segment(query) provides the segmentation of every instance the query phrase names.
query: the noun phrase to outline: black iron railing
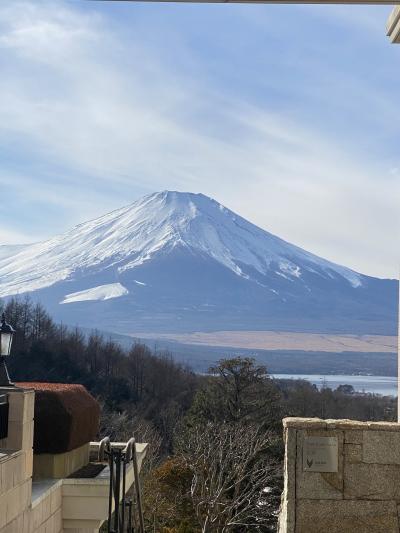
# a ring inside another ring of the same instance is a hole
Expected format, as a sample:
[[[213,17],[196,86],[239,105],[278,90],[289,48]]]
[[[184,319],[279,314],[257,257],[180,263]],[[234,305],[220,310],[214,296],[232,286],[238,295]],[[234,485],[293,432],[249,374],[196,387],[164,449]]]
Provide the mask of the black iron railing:
[[[0,394],[0,440],[3,439],[7,438],[8,434],[9,409],[8,396],[4,394]]]
[[[133,438],[129,440],[124,449],[118,448],[113,448],[108,437],[101,441],[99,449],[99,460],[104,460],[107,456],[108,460],[110,473],[109,496],[108,521],[107,533],[145,533],[142,507],[139,471],[136,449],[136,444]],[[128,498],[126,495],[126,478],[127,468],[131,462],[134,473],[134,496]]]

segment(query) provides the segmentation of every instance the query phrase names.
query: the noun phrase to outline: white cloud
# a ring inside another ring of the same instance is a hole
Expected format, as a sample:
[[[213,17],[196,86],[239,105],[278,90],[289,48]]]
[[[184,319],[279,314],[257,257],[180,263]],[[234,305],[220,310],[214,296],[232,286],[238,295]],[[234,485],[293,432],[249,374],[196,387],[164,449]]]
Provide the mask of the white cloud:
[[[27,234],[9,229],[0,228],[0,246],[3,245],[23,244],[32,242],[31,236]]]
[[[315,125],[277,111],[267,103],[250,105],[243,99],[228,93],[222,96],[215,87],[199,76],[188,77],[183,70],[164,65],[154,49],[144,46],[139,37],[123,35],[107,26],[104,17],[60,3],[14,2],[0,9],[0,54],[5,57],[0,85],[0,142],[17,144],[23,158],[38,157],[63,169],[58,178],[38,177],[38,173],[13,176],[13,186],[34,203],[39,198],[70,211],[70,225],[133,200],[142,193],[166,188],[199,191],[209,194],[265,228],[314,252],[363,272],[379,275],[395,275],[397,270],[397,251],[392,242],[398,242],[400,185],[396,180],[385,181],[385,165],[372,165],[369,156],[346,144],[346,132],[332,136]],[[338,91],[351,86],[351,92],[342,109],[369,104],[380,121],[397,113],[381,93],[363,86],[362,81],[337,74]],[[373,21],[364,17],[361,22],[369,28]],[[0,180],[7,180],[9,175],[1,172]],[[354,99],[362,87],[362,98]]]

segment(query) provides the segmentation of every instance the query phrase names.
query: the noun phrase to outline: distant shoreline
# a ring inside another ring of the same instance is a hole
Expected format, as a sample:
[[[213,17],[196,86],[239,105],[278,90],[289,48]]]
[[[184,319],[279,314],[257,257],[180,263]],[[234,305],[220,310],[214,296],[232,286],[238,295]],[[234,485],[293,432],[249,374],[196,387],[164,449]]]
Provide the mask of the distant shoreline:
[[[124,336],[124,342],[141,342],[156,350],[169,352],[173,358],[189,366],[196,372],[203,373],[219,359],[237,356],[255,358],[258,363],[265,365],[269,374],[306,375],[387,376],[392,377],[397,376],[397,337],[361,336],[338,336],[336,344],[331,341],[331,334],[329,339],[321,349],[267,349],[260,349],[249,347],[234,347],[231,343],[216,345],[198,343],[188,343],[189,337],[185,336],[186,343],[172,340],[171,336],[181,338],[181,336],[173,334],[156,339],[156,334],[138,334],[132,337]],[[364,350],[350,349],[354,344],[361,346]],[[323,340],[327,335],[312,334]],[[299,339],[305,339],[297,334],[293,334]],[[296,344],[297,348],[302,344]],[[342,343],[343,339],[347,344]],[[247,332],[237,332],[242,334]]]
[[[271,376],[273,379],[285,381],[288,380],[305,380],[315,385],[320,389],[324,387],[330,388],[334,390],[343,385],[351,385],[356,393],[368,393],[392,396],[397,396],[397,376],[392,376],[340,375],[324,375],[312,374],[308,375],[296,374],[275,374]]]

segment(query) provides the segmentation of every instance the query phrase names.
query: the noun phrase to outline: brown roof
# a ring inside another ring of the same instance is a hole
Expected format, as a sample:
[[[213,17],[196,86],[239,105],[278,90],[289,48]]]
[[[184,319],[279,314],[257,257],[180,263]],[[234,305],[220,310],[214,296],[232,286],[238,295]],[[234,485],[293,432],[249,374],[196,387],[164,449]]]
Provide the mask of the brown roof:
[[[15,384],[21,388],[31,389],[38,390],[44,390],[61,391],[72,390],[80,388],[86,390],[84,386],[79,384],[72,384],[56,383],[34,382],[19,382]]]

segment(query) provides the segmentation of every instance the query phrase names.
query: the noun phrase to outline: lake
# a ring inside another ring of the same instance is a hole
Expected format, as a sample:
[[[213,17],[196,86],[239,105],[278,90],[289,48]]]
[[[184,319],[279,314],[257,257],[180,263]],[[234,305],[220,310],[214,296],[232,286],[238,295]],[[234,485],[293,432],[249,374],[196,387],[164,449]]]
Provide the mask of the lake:
[[[301,375],[279,374],[274,374],[273,377],[277,379],[304,379],[316,385],[319,389],[325,386],[335,390],[338,386],[346,384],[354,386],[355,391],[385,395],[397,396],[397,377],[387,376],[374,376],[352,375]]]

